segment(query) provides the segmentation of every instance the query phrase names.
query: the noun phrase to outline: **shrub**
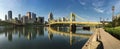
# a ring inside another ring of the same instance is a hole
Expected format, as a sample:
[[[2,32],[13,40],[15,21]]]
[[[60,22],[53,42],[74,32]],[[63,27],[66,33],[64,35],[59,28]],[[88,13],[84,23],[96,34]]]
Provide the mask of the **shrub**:
[[[104,28],[105,30],[106,31],[115,37],[119,39],[120,39],[120,27],[117,27],[113,28]]]

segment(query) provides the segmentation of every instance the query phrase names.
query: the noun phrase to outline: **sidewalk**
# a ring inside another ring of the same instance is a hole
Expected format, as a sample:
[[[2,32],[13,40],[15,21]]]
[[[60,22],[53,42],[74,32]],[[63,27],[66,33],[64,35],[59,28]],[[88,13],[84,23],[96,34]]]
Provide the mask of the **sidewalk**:
[[[103,30],[105,29],[100,28],[98,30],[97,28],[93,34],[82,48],[83,49],[120,49],[120,40],[117,39],[108,33]]]
[[[117,39],[108,33],[104,31],[105,30],[101,28],[99,29],[100,35],[100,39],[103,44],[104,47],[102,48],[107,49],[120,49],[120,40]]]

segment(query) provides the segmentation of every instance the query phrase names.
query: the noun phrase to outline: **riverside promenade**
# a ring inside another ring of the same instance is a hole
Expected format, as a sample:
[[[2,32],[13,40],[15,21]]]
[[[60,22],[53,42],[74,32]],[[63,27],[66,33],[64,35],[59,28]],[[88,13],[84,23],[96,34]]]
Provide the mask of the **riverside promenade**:
[[[120,49],[120,40],[117,39],[111,35],[107,32],[105,32],[103,28],[98,28],[98,30],[97,28],[93,34],[85,44],[82,48],[83,49]]]

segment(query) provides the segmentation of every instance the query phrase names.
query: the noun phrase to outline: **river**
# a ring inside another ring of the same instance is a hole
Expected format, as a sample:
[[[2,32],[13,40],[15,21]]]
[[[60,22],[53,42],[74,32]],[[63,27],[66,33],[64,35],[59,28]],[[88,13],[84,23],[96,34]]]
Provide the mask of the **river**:
[[[50,27],[44,27],[40,26],[42,27],[19,27],[9,28],[5,28],[1,27],[0,30],[0,49],[81,49],[82,47],[89,38],[93,32],[88,30],[84,30],[79,27],[77,27],[76,31],[74,33],[70,31],[69,32],[69,27],[52,27],[54,28]]]

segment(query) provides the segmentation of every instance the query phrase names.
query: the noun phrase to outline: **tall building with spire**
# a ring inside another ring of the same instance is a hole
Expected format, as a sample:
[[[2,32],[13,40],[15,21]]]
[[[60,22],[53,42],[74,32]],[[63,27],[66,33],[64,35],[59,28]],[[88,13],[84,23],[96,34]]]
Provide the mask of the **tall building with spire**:
[[[54,19],[53,16],[52,12],[50,12],[48,16],[48,22],[49,22]]]

